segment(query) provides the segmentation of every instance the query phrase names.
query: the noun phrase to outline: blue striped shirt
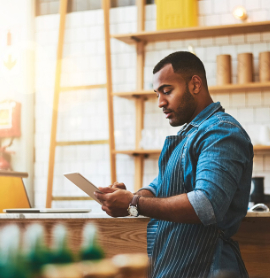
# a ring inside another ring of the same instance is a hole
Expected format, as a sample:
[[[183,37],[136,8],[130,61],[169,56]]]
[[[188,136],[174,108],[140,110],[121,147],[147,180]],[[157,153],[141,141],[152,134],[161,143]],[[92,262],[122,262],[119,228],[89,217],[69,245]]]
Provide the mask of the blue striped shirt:
[[[167,197],[187,193],[188,198],[202,224],[195,224],[175,223],[161,220],[151,219],[148,226],[147,234],[148,254],[152,261],[151,277],[155,278],[206,277],[211,277],[221,270],[239,272],[237,256],[230,245],[218,236],[219,231],[224,231],[224,237],[229,238],[236,233],[242,219],[246,215],[250,190],[253,159],[253,147],[247,134],[238,122],[231,116],[223,111],[220,103],[212,103],[199,114],[190,123],[185,125],[176,136],[167,136],[159,161],[159,174],[149,186],[142,188],[150,190],[156,197]]]

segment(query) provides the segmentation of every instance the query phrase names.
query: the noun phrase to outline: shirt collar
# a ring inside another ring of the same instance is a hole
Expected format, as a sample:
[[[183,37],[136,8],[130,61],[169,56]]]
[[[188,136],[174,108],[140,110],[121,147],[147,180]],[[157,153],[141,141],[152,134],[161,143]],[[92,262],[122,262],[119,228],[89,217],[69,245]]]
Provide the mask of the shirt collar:
[[[201,124],[208,118],[218,110],[221,109],[223,109],[221,105],[220,106],[220,102],[215,102],[217,103],[212,103],[209,105],[203,110],[189,123],[184,125],[182,129],[179,131],[181,132],[189,128],[190,125],[197,127]]]

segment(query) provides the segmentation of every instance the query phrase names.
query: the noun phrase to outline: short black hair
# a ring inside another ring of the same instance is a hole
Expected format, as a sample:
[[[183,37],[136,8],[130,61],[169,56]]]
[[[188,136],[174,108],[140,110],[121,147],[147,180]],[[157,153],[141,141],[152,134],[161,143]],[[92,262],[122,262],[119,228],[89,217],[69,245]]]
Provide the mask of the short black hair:
[[[206,74],[204,66],[202,62],[197,56],[190,52],[186,51],[178,51],[173,53],[172,53],[167,56],[157,63],[153,70],[153,74],[154,74],[162,69],[165,65],[170,64],[171,64],[175,73],[180,73],[186,82],[189,82],[193,75],[197,75],[200,76],[206,88],[207,88],[207,85]]]

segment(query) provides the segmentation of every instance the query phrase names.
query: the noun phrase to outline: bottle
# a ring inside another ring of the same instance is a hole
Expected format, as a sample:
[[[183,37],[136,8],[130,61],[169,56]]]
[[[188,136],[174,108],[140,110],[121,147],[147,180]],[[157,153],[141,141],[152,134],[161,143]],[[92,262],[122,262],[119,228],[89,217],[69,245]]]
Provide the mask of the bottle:
[[[57,264],[64,264],[71,263],[75,260],[71,251],[68,247],[67,238],[67,232],[66,228],[62,225],[59,224],[54,227],[53,232],[53,244],[51,252],[51,256],[50,263]]]
[[[31,270],[34,277],[38,276],[38,274],[43,266],[44,265],[50,262],[51,258],[50,253],[44,241],[44,230],[42,226],[38,224],[33,224],[28,227],[25,232],[24,237],[24,260],[26,264]]]
[[[98,244],[97,239],[97,231],[96,227],[92,224],[88,224],[84,227],[83,236],[83,241],[80,253],[80,258],[82,261],[89,260],[100,260],[104,258],[105,257],[104,252],[100,245]]]
[[[82,278],[82,273],[80,269],[76,263],[74,263],[74,257],[71,251],[68,247],[67,236],[67,232],[66,228],[62,225],[56,225],[53,230],[53,244],[51,250],[51,252],[49,264],[45,265],[41,270],[41,278]]]
[[[87,224],[84,228],[83,235],[83,241],[80,253],[80,258],[82,262],[79,264],[83,274],[83,278],[112,278],[116,277],[118,271],[117,267],[113,264],[111,260],[107,259],[104,259],[105,255],[103,250],[98,243],[97,238],[97,229],[95,225],[91,224]]]
[[[1,233],[0,244],[0,278],[27,278],[31,277],[30,269],[24,264],[21,254],[20,246],[21,242],[20,237],[20,231],[17,225],[10,225],[5,227],[4,227]]]

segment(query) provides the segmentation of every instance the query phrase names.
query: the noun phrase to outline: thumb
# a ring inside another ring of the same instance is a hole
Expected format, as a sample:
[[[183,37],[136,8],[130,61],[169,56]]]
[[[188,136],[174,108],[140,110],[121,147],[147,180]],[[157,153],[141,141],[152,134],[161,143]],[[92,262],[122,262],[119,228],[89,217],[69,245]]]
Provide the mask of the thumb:
[[[117,190],[119,190],[117,188],[105,187],[98,187],[99,190],[103,193],[112,193],[116,191]]]

